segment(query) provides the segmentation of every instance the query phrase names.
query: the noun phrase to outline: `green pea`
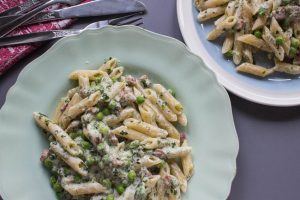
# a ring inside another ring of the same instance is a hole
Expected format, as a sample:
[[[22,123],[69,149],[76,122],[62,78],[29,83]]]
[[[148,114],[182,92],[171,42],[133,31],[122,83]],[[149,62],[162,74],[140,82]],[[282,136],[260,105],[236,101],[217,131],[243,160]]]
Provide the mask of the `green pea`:
[[[116,101],[113,100],[109,102],[108,107],[110,110],[114,110],[116,107],[117,106]]]
[[[229,58],[233,57],[234,53],[234,51],[232,50],[227,51],[224,55],[224,56],[228,58]]]
[[[289,55],[291,56],[289,57],[294,57],[297,53],[298,52],[296,48],[295,47],[291,47],[290,50]]]
[[[141,104],[144,103],[145,99],[144,96],[137,96],[136,98],[136,102],[137,104]]]
[[[50,183],[52,187],[57,181],[56,177],[52,176],[50,178]]]
[[[110,113],[109,109],[108,108],[104,108],[102,111],[102,112],[104,115],[105,116],[109,115]]]
[[[104,114],[101,112],[99,112],[99,114],[98,112],[96,116],[97,120],[101,121],[104,117]]]
[[[282,36],[277,36],[275,39],[275,43],[278,45],[282,45],[284,41]]]
[[[266,8],[262,7],[260,7],[258,11],[258,15],[260,16],[264,16],[266,12]]]
[[[127,176],[129,181],[132,182],[136,179],[136,172],[134,170],[130,170],[132,171],[129,171]]]
[[[300,40],[296,38],[292,37],[291,40],[291,46],[297,49],[300,45]]]
[[[61,185],[57,182],[52,185],[52,186],[55,192],[58,193],[63,191],[63,189]]]
[[[53,165],[53,162],[49,159],[51,158],[46,158],[43,163],[46,168],[48,169],[52,169]]]
[[[82,181],[82,177],[78,175],[75,175],[74,178],[74,183],[80,183]]]
[[[99,132],[105,135],[109,133],[110,130],[108,126],[103,123],[99,123],[98,128]]]
[[[103,185],[107,188],[111,188],[112,186],[112,182],[108,179],[104,179],[102,183],[103,183]]]
[[[114,200],[114,195],[113,194],[109,194],[106,198],[106,200]]]
[[[255,37],[260,38],[262,37],[262,32],[259,30],[255,30],[254,33]]]
[[[175,97],[176,95],[176,93],[174,89],[169,89],[168,91],[171,95]]]
[[[124,184],[120,184],[116,186],[116,190],[118,193],[120,195],[124,193],[125,189],[123,185]]]
[[[91,166],[95,164],[96,162],[96,161],[95,157],[91,156],[89,156],[86,161],[86,164],[89,166]]]
[[[83,149],[87,150],[92,148],[92,144],[86,141],[82,141],[81,140],[80,145]]]

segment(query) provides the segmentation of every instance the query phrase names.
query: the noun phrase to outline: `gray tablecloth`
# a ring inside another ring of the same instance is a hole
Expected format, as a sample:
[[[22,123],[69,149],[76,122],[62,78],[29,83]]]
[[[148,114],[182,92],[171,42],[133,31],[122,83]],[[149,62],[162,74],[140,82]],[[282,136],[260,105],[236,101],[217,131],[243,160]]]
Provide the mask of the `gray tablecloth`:
[[[237,162],[237,175],[233,183],[229,200],[300,200],[300,191],[299,187],[300,183],[300,107],[281,108],[259,105],[242,99],[230,93],[233,110],[233,114],[240,143],[240,150]],[[147,5],[148,13],[145,17],[145,28],[155,32],[177,38],[182,41],[182,37],[178,26],[176,14],[176,0],[142,0]],[[52,45],[48,44],[43,47],[20,62],[10,71],[0,78],[0,107],[3,105],[7,91],[15,82],[20,71],[30,62],[40,55]],[[90,20],[80,20],[76,26],[81,26]]]

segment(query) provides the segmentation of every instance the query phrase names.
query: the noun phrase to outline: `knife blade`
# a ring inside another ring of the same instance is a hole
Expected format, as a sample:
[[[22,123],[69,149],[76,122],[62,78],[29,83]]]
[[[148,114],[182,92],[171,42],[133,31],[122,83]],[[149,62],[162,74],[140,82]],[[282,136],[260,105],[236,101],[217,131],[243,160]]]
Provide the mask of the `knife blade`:
[[[48,11],[42,12],[37,15],[31,20],[27,24],[31,24],[49,21],[65,19],[73,18],[94,17],[125,14],[132,13],[137,13],[135,12],[143,13],[147,11],[143,3],[135,0],[98,0],[62,9],[53,11]],[[15,15],[11,16],[0,17],[0,24],[14,19],[22,15]]]
[[[17,45],[33,43],[47,41],[60,38],[79,34],[80,33],[85,30],[90,29],[99,29],[108,25],[113,25],[117,26],[126,25],[132,25],[139,26],[143,24],[141,15],[138,12],[137,14],[133,14],[127,15],[117,18],[110,20],[105,20],[92,23],[86,26],[85,28],[81,29],[73,29],[61,30],[57,30],[42,32],[31,33],[22,35],[11,36],[2,38],[0,38],[0,47],[3,47]]]
[[[0,17],[4,16],[15,15],[23,13],[28,11],[48,1],[49,0],[29,0],[25,2],[12,8],[5,11],[1,13],[0,12]]]

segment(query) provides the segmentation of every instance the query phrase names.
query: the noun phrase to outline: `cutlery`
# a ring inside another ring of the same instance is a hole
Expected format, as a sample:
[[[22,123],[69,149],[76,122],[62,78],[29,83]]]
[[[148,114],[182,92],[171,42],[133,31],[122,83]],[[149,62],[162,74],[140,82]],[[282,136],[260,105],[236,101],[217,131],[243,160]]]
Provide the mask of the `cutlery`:
[[[78,4],[84,0],[50,0],[46,2],[46,3],[39,6],[34,9],[10,22],[5,24],[0,27],[0,37],[2,37],[6,35],[16,28],[23,24],[32,18],[43,10],[51,5],[59,3],[71,5],[72,6]]]
[[[50,0],[29,0],[19,5],[5,11],[1,13],[0,12],[0,17],[5,16],[14,15],[23,13],[28,12],[28,11],[33,9],[38,6]]]
[[[98,0],[78,5],[53,11],[45,11],[38,14],[29,21],[23,24],[31,24],[43,22],[56,20],[63,19],[75,18],[88,17],[94,17],[125,14],[132,13],[137,13],[135,12],[144,13],[146,10],[144,4],[138,1],[132,0]],[[23,15],[17,15],[15,16],[10,16],[0,17],[0,23],[5,23]]]
[[[64,37],[69,36],[76,35],[88,29],[99,29],[105,26],[110,25],[120,26],[123,25],[132,25],[139,26],[143,24],[143,19],[140,15],[134,14],[130,15],[129,15],[121,17],[111,20],[106,20],[93,23],[87,26],[83,29],[79,29],[59,30],[49,31],[43,32],[39,32],[22,35],[0,38],[0,47],[25,44],[38,42],[47,41]]]

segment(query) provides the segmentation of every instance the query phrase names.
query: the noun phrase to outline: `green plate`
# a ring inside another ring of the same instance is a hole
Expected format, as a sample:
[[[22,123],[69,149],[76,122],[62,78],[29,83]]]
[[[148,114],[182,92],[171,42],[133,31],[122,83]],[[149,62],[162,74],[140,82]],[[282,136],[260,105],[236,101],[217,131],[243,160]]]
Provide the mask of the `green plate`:
[[[135,75],[147,74],[154,80],[176,90],[179,100],[183,103],[189,121],[187,129],[189,142],[193,149],[193,156],[195,167],[195,172],[188,186],[188,192],[184,195],[183,200],[225,200],[230,192],[231,184],[236,172],[236,159],[238,152],[238,140],[234,125],[229,97],[223,87],[219,85],[214,74],[207,68],[200,58],[189,51],[184,44],[174,39],[147,31],[140,28],[129,26],[122,27],[106,27],[100,30],[88,30],[77,36],[65,38],[56,43],[50,50],[27,66],[20,75],[16,83],[10,90],[5,104],[0,112],[0,193],[5,200],[52,200],[56,197],[49,184],[48,173],[42,166],[39,159],[41,151],[48,146],[46,138],[35,124],[32,118],[32,111],[38,111],[51,115],[60,97],[72,86],[72,82],[68,80],[69,73],[76,69],[96,69],[108,56],[113,56],[119,59],[122,65],[126,66],[126,73],[131,73]]]

